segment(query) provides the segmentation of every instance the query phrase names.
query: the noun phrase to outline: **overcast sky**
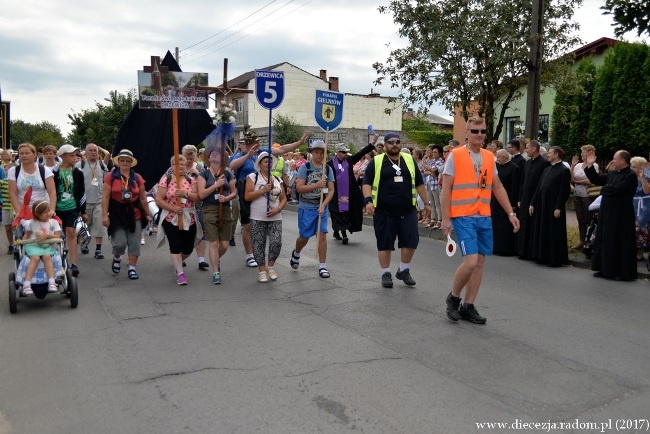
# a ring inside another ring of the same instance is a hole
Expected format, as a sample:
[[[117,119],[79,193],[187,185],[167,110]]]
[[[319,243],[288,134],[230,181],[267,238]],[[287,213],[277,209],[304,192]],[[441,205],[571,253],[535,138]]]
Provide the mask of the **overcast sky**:
[[[0,19],[0,86],[3,101],[11,101],[11,117],[33,123],[46,120],[58,125],[65,136],[71,129],[67,115],[93,107],[96,101],[103,103],[113,89],[123,93],[137,86],[137,71],[149,64],[151,55],[165,56],[166,51],[179,47],[181,68],[187,72],[208,72],[210,85],[218,85],[222,81],[224,56],[229,59],[228,77],[233,78],[247,71],[286,61],[315,75],[325,68],[330,76],[340,77],[340,92],[366,94],[373,90],[385,96],[396,96],[397,92],[386,85],[379,87],[372,85],[376,76],[372,63],[386,59],[389,52],[386,43],[396,47],[405,44],[397,38],[390,15],[381,15],[377,10],[378,4],[388,4],[387,0],[250,0],[236,2],[193,0],[174,2],[166,0],[119,0],[107,1],[87,0],[3,1]],[[575,14],[582,28],[579,34],[586,44],[604,36],[613,37],[612,20],[598,9],[605,1],[584,0],[584,6]],[[432,112],[441,115],[449,115],[443,107],[433,107]]]

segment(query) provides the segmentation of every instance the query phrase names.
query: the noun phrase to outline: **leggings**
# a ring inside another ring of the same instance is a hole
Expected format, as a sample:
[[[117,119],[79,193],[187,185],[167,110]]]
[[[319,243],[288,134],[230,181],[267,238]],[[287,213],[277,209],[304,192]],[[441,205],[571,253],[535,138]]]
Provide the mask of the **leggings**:
[[[270,221],[261,221],[250,219],[251,229],[251,239],[254,257],[256,262],[261,266],[266,264],[265,257],[266,243],[267,235],[269,239],[269,261],[274,262],[279,256],[282,245],[282,220]]]

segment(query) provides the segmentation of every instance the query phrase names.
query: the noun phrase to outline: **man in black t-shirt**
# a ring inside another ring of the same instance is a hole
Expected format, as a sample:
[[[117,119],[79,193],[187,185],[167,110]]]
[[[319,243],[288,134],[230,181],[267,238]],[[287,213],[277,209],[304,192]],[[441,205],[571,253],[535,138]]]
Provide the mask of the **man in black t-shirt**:
[[[392,276],[390,270],[391,253],[394,249],[395,239],[399,238],[398,245],[401,251],[401,263],[395,277],[409,286],[417,284],[410,274],[410,262],[419,242],[418,219],[416,204],[416,195],[419,195],[425,204],[425,218],[430,215],[431,209],[421,174],[411,155],[401,152],[400,139],[396,133],[390,132],[385,137],[385,153],[376,156],[366,169],[363,182],[363,192],[366,212],[373,217],[373,222],[377,243],[379,263],[382,270],[382,286],[388,288],[393,286]]]

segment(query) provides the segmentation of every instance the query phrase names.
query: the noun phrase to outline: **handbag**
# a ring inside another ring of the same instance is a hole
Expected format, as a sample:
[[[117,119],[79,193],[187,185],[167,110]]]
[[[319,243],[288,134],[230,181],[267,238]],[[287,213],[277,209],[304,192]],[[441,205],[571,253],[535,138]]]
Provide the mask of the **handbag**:
[[[588,198],[597,198],[600,194],[602,186],[598,186],[593,184],[587,187]]]

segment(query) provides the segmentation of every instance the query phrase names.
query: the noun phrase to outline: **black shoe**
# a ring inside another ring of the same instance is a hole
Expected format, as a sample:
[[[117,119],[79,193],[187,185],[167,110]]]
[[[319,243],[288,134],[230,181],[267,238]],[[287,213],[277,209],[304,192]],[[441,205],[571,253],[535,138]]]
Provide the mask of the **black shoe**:
[[[450,292],[446,300],[447,308],[446,312],[449,319],[453,321],[458,321],[460,318],[460,312],[459,310],[461,301],[461,297],[454,297],[451,292]]]
[[[96,250],[94,254],[94,257],[97,259],[104,259],[104,256],[101,250]]]
[[[410,270],[407,268],[401,271],[397,271],[395,277],[400,280],[401,280],[408,286],[413,286],[417,283],[416,282],[412,277],[410,274]]]
[[[79,269],[77,265],[75,264],[71,264],[69,268],[71,271],[73,276],[76,277],[79,275]]]
[[[82,247],[81,249],[81,253],[84,254],[89,254],[89,249],[86,247]]]
[[[343,237],[342,239],[342,243],[343,245],[347,245],[349,241],[348,237]]]
[[[236,243],[234,238],[233,238],[229,241],[229,245],[232,246],[236,246]]]
[[[342,238],[339,232],[340,231],[334,231],[333,233],[333,237],[337,240],[342,240]]]
[[[463,304],[459,311],[461,319],[469,321],[475,324],[486,324],[486,318],[481,316],[477,311],[473,304]]]
[[[386,272],[382,274],[381,282],[382,280],[382,287],[387,288],[391,288],[393,287],[393,283],[392,276],[390,272]]]
[[[11,245],[8,247],[8,251],[7,254],[9,255],[13,255],[14,253],[14,247],[15,246]]]
[[[199,271],[200,270],[204,271],[206,270],[210,267],[209,264],[204,261],[203,261],[198,264]]]

